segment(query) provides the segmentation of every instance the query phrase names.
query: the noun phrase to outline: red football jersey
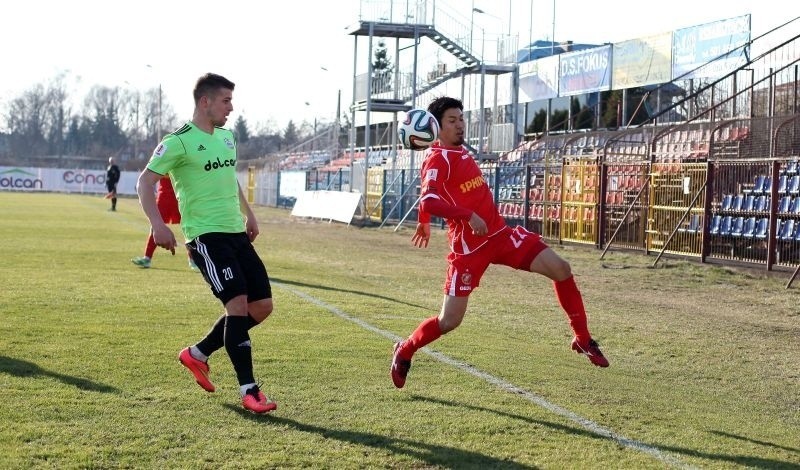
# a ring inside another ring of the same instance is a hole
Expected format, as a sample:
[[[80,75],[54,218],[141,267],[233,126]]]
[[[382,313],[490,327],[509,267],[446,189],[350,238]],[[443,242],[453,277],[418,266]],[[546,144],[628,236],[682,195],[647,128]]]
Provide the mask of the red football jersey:
[[[180,223],[181,219],[178,204],[172,183],[168,176],[164,176],[159,181],[157,187],[156,202],[163,221],[168,224],[175,224]]]
[[[422,185],[419,215],[419,222],[428,223],[431,215],[446,218],[448,225],[448,237],[452,252],[459,254],[469,254],[484,245],[489,238],[503,229],[506,225],[495,204],[489,187],[483,177],[481,170],[465,147],[443,147],[437,142],[430,147],[421,168],[421,179]],[[487,235],[483,236],[474,235],[468,221],[474,212],[484,220],[488,228]]]
[[[170,179],[168,176],[163,176],[159,181],[157,188],[157,192],[156,197],[157,201],[169,201],[176,200],[174,189]]]

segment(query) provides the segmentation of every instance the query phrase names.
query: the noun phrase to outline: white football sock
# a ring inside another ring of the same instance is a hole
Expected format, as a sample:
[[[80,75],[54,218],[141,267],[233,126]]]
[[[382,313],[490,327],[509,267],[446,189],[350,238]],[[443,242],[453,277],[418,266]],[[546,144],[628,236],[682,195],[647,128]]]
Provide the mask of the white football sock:
[[[244,396],[248,390],[254,386],[256,386],[256,383],[251,383],[249,384],[241,385],[240,388],[240,393],[243,398]]]
[[[196,346],[191,346],[190,348],[190,352],[191,356],[198,360],[205,362],[209,361],[208,360],[208,356],[207,356],[200,351]]]

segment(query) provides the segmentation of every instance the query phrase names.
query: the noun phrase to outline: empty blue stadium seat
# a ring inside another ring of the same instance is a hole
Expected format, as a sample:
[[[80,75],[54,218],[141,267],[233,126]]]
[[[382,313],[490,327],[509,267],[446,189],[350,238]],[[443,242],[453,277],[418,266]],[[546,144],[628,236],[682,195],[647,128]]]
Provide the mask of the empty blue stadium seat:
[[[791,196],[783,196],[779,201],[777,212],[780,213],[785,213],[789,212],[790,205],[792,200]]]
[[[761,193],[763,190],[764,184],[766,177],[765,175],[757,175],[755,178],[754,184],[752,190],[752,192],[757,193]]]
[[[787,191],[788,183],[788,179],[787,175],[782,175],[779,177],[778,192],[779,194],[783,194]]]
[[[720,209],[724,211],[729,210],[731,208],[733,200],[733,195],[731,194],[726,194],[725,196],[724,194],[720,205]]]
[[[764,206],[767,196],[763,195],[762,195],[755,197],[753,205],[751,209],[751,210],[756,211],[762,211],[764,210]]]
[[[699,214],[692,214],[688,229],[691,232],[698,232],[702,230],[701,225],[702,216]]]
[[[761,188],[761,192],[763,193],[767,193],[771,192],[772,180],[770,176],[766,176],[763,181]]]
[[[778,213],[782,213],[789,212],[789,206],[792,202],[792,196],[783,196],[778,202]]]
[[[749,217],[744,220],[742,231],[739,234],[740,237],[746,238],[750,238],[754,237],[756,229],[757,223],[757,217]]]
[[[744,197],[744,199],[742,203],[741,210],[746,211],[752,211],[754,206],[756,196],[753,195],[753,194],[749,194]],[[761,197],[763,196],[758,196]]]
[[[754,234],[755,239],[764,239],[768,236],[769,221],[769,217],[763,217],[758,219]]]
[[[701,220],[701,214],[692,214],[688,216],[688,225],[685,227],[681,227],[677,230],[680,232],[689,233],[696,233],[702,231],[700,222]]]
[[[718,215],[713,215],[709,234],[714,235],[718,235],[720,231],[721,222],[722,220],[722,216]]]
[[[733,216],[724,216],[721,222],[718,234],[721,236],[728,236],[731,234],[731,230],[733,221]]]
[[[725,216],[722,220],[719,232],[719,235],[724,236],[730,236],[733,223],[733,216]]]
[[[792,240],[795,230],[795,219],[788,219],[784,220],[778,230],[777,238],[780,240]]]
[[[731,205],[730,210],[734,210],[737,211],[741,210],[744,202],[744,195],[740,194],[737,194],[733,199],[733,201]]]
[[[789,212],[792,213],[800,213],[800,196],[798,196],[793,199],[791,204],[789,208]]]
[[[788,188],[788,192],[791,194],[797,195],[800,191],[800,174],[795,174],[790,178]]]
[[[744,216],[734,217],[732,223],[730,230],[730,234],[737,237],[741,236],[744,230],[745,226],[745,220]]]
[[[771,200],[770,196],[761,195],[756,198],[752,210],[759,212],[769,210],[769,203],[767,202]]]

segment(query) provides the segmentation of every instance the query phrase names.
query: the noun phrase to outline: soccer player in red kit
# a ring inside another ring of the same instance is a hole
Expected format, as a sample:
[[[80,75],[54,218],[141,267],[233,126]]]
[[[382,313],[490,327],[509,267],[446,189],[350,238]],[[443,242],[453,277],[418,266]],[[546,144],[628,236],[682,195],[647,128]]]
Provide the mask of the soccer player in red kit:
[[[523,226],[509,227],[499,212],[479,167],[463,145],[465,128],[462,102],[454,98],[442,97],[433,101],[428,108],[440,124],[439,138],[428,151],[421,169],[422,192],[420,202],[418,223],[411,241],[419,248],[427,247],[430,237],[430,217],[433,215],[447,219],[450,250],[444,292],[444,301],[439,315],[425,319],[407,339],[395,344],[390,373],[395,386],[400,389],[404,386],[414,352],[459,326],[466,313],[469,295],[478,287],[482,276],[490,264],[499,264],[544,275],[553,280],[556,295],[569,320],[574,336],[570,347],[578,353],[586,355],[593,365],[606,367],[610,364],[589,332],[582,298],[573,277],[570,265],[544,243],[538,234],[527,231]]]
[[[178,206],[178,202],[169,176],[164,176],[158,181],[156,192],[156,202],[163,221],[167,224],[178,224],[182,221]],[[147,240],[145,248],[144,256],[130,259],[132,263],[143,268],[150,268],[153,255],[157,246],[151,232]],[[197,270],[197,268],[190,255],[188,255],[189,265],[192,270]]]

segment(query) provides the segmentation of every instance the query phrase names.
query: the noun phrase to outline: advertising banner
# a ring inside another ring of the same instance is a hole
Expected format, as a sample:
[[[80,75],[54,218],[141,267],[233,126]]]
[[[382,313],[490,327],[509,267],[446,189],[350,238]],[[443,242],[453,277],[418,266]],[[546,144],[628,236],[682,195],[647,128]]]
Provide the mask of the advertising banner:
[[[715,78],[726,74],[745,63],[749,47],[740,47],[750,42],[751,28],[750,14],[740,16],[674,31],[672,49],[672,80],[696,78]]]
[[[559,92],[559,96],[569,96],[593,92],[610,90],[611,86],[611,45],[560,54]]]
[[[613,45],[612,62],[613,66],[612,89],[621,89],[671,82],[672,52],[672,32],[620,42]]]
[[[0,190],[25,191],[39,191],[102,194],[107,193],[106,184],[106,170],[61,169],[22,167],[8,167],[0,166]],[[117,187],[117,193],[121,195],[136,195],[136,184],[138,177],[138,172],[123,171]]]
[[[519,101],[521,103],[558,97],[558,67],[559,63],[558,56],[555,55],[519,64]]]

